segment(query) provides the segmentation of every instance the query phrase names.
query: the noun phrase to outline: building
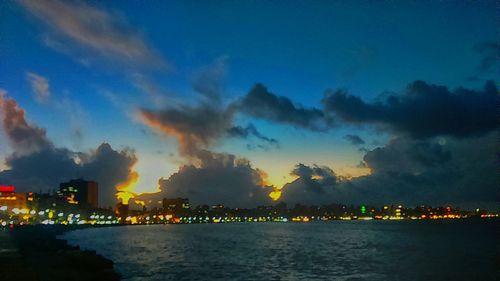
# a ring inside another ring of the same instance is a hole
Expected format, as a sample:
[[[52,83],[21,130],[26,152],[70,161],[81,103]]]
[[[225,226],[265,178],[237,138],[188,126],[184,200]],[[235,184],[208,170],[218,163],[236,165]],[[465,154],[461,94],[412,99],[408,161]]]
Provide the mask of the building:
[[[28,197],[26,193],[15,193],[15,187],[13,186],[0,186],[0,208],[7,208],[7,210],[20,209],[18,210],[27,209],[27,205]]]
[[[121,223],[126,223],[126,218],[128,217],[129,213],[129,206],[128,204],[124,204],[121,202],[120,202],[116,205],[115,212],[115,216],[120,218],[121,219]]]
[[[165,212],[177,215],[182,215],[186,213],[190,208],[189,201],[187,198],[163,198],[162,203],[164,212]]]
[[[74,179],[67,182],[61,183],[59,192],[57,193],[59,197],[63,198],[68,203],[73,204],[77,204],[83,206],[95,208],[99,207],[98,206],[98,186],[97,182],[92,181],[88,181],[81,179]]]

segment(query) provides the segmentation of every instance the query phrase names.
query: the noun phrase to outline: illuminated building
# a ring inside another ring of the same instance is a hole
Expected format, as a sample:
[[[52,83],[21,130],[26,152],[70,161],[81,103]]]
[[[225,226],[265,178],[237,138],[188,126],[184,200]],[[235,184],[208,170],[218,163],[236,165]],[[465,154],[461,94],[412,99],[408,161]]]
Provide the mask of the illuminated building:
[[[98,186],[97,182],[92,181],[88,181],[81,179],[75,179],[68,182],[60,184],[60,189],[57,196],[64,198],[68,203],[72,204],[76,204],[89,207],[96,208],[98,207]]]
[[[189,200],[186,198],[173,198],[171,199],[167,198],[163,198],[162,202],[163,210],[172,214],[181,215],[185,213],[190,209]]]
[[[15,187],[13,186],[0,186],[0,206],[5,207],[9,210],[16,209],[26,209],[27,207],[27,194],[25,193],[15,193]]]

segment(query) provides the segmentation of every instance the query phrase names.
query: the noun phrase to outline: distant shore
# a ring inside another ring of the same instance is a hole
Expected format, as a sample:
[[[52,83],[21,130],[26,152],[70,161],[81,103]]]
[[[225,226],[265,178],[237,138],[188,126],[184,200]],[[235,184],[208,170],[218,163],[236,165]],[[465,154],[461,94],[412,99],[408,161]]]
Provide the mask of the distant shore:
[[[4,229],[0,230],[4,238],[3,247],[5,249],[0,249],[0,262],[5,265],[2,270],[2,279],[8,280],[67,281],[92,280],[105,280],[109,281],[120,280],[121,276],[113,269],[113,262],[99,255],[94,251],[81,250],[78,246],[69,246],[65,240],[55,238],[63,232],[90,227],[85,226],[45,225],[29,225],[27,226],[18,226],[12,229]]]

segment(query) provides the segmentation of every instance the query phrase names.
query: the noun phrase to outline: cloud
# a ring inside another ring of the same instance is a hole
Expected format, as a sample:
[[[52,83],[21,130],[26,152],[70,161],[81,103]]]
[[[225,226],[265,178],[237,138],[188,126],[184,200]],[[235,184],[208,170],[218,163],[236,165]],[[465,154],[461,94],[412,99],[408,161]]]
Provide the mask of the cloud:
[[[263,135],[258,131],[254,125],[250,123],[246,127],[238,126],[234,126],[228,129],[227,130],[228,135],[232,137],[236,137],[246,139],[251,136],[253,136],[271,145],[278,147],[279,143],[276,139],[267,137]]]
[[[139,197],[142,199],[157,201],[165,197],[170,198],[183,197],[188,198],[193,206],[206,204],[213,205],[221,203],[227,206],[234,207],[254,207],[260,205],[269,205],[273,203],[268,195],[273,189],[265,184],[265,174],[261,171],[252,167],[247,159],[237,158],[235,155],[223,153],[215,153],[205,150],[198,152],[197,156],[198,164],[181,166],[178,171],[172,175],[167,179],[161,179],[160,184],[161,192],[157,194],[145,195]]]
[[[199,151],[207,148],[222,137],[226,132],[227,128],[231,127],[233,112],[231,109],[223,109],[211,104],[202,103],[196,106],[182,105],[176,108],[172,107],[157,111],[142,109],[139,113],[139,118],[147,125],[166,135],[175,137],[179,144],[179,148],[181,155],[191,157],[195,156]]]
[[[484,43],[478,44],[474,47],[475,51],[482,56],[481,60],[477,68],[479,72],[483,73],[492,71],[496,70],[495,67],[497,67],[498,58],[500,54],[500,44],[496,42],[482,42]]]
[[[348,134],[343,137],[350,142],[352,144],[356,146],[360,145],[365,144],[365,141],[360,137],[356,135],[350,134]]]
[[[163,106],[167,104],[180,104],[180,100],[184,100],[184,97],[178,97],[174,93],[163,87],[152,79],[152,77],[139,72],[135,72],[128,75],[127,79],[132,83],[134,87],[146,95],[151,101],[151,102],[157,106]],[[132,97],[132,100],[124,100],[123,97],[118,98],[118,97],[113,98],[108,90],[105,94],[115,106],[124,108],[126,106],[123,104],[136,104],[140,101],[135,101]]]
[[[265,151],[269,151],[269,147],[265,145],[259,144],[246,144],[246,147],[248,151],[253,151],[257,149],[261,149]]]
[[[6,135],[10,143],[19,154],[26,154],[44,149],[53,147],[52,143],[47,138],[45,129],[40,128],[35,125],[28,124],[25,118],[25,111],[21,108],[20,108],[15,100],[7,98],[4,93],[0,93],[0,112],[2,119],[2,125]]]
[[[318,205],[333,203],[331,194],[333,189],[338,185],[341,180],[335,173],[333,170],[325,166],[319,166],[315,164],[312,166],[308,166],[300,163],[292,170],[290,174],[297,177],[294,181],[285,185],[282,189],[282,194],[280,201],[290,204],[298,204]]]
[[[220,75],[224,75],[224,61],[218,60],[209,67],[205,67],[200,70],[193,82],[193,88],[200,94],[198,103],[194,105],[182,104],[167,106],[160,110],[153,110],[144,108],[138,111],[138,117],[143,123],[156,130],[168,136],[172,136],[176,138],[179,144],[179,150],[181,155],[186,157],[193,158],[202,150],[207,149],[217,141],[226,135],[226,131],[232,126],[235,109],[232,105],[226,106],[222,105],[221,100],[223,86],[221,85],[223,80]]]
[[[126,179],[137,160],[133,151],[126,149],[119,151],[113,150],[109,144],[103,143],[94,151],[86,153],[72,151],[66,148],[58,148],[47,138],[45,130],[27,122],[25,118],[25,112],[17,104],[15,100],[6,98],[4,93],[0,98],[0,104],[3,129],[13,148],[14,152],[6,158],[5,164],[8,168],[0,171],[0,182],[15,185],[19,192],[32,191],[36,192],[53,190],[58,188],[60,182],[66,181],[72,178],[83,177],[90,180],[96,180],[99,184],[100,206],[112,206],[115,201],[115,186]]]
[[[499,127],[497,110],[498,102],[498,90],[492,81],[486,83],[483,91],[477,91],[461,88],[451,91],[443,86],[431,85],[421,81],[416,81],[408,85],[405,93],[401,95],[390,95],[377,102],[367,103],[360,98],[349,94],[343,90],[331,91],[327,93],[322,101],[326,112],[334,115],[349,123],[360,124],[377,124],[388,127],[397,132],[404,133],[417,138],[422,138],[442,135],[447,136],[463,137],[483,135]]]
[[[332,123],[331,119],[326,118],[321,110],[313,108],[303,108],[305,107],[295,105],[289,98],[282,96],[278,96],[268,91],[268,90],[263,84],[256,84],[242,100],[238,103],[238,109],[243,113],[254,117],[263,119],[278,123],[285,123],[296,127],[303,128],[315,131],[324,131],[331,127]]]
[[[0,182],[14,185],[19,192],[26,192],[30,191],[37,192],[41,191],[46,192],[58,189],[59,183],[67,181],[70,179],[81,177],[85,179],[97,181],[99,185],[99,200],[100,206],[113,206],[116,201],[115,194],[116,194],[115,185],[126,180],[131,168],[136,161],[134,154],[130,150],[115,151],[108,143],[102,143],[95,151],[88,153],[74,152],[65,148],[57,148],[53,147],[47,148],[25,155],[12,154],[6,160],[7,169],[0,172]]]
[[[235,115],[241,113],[275,122],[287,124],[315,131],[327,130],[332,124],[331,119],[325,117],[320,109],[307,109],[293,104],[290,99],[269,93],[265,87],[258,84],[246,95],[241,99],[226,106],[221,104],[222,88],[220,76],[225,74],[223,65],[219,60],[210,68],[203,68],[198,74],[193,86],[200,95],[200,101],[195,105],[182,104],[166,107],[160,110],[142,109],[138,112],[139,119],[148,126],[166,135],[176,137],[181,155],[193,158],[201,150],[208,149],[219,140],[227,136],[245,138],[252,136],[270,144],[277,146],[279,141],[261,134],[252,123],[244,127],[233,124]]]
[[[82,163],[78,166],[81,177],[92,179],[96,180],[99,184],[100,196],[100,202],[106,206],[113,206],[116,201],[116,190],[115,188],[118,184],[126,181],[133,170],[134,165],[138,162],[134,150],[127,148],[120,150],[114,150],[108,143],[102,143],[96,150],[90,153],[79,153],[79,157],[83,159]]]
[[[70,132],[69,136],[75,148],[79,148],[82,144],[84,139],[84,133],[83,131],[85,127],[88,115],[82,106],[78,101],[71,99],[67,97],[60,97],[57,99],[53,99],[50,105],[55,109],[65,114],[69,124],[69,128]]]
[[[164,65],[165,61],[159,56],[157,52],[147,45],[140,35],[134,32],[131,27],[122,16],[116,15],[112,15],[105,11],[88,5],[82,2],[68,1],[33,1],[23,0],[19,2],[24,8],[54,30],[57,34],[79,45],[80,49],[91,50],[95,54],[130,64]],[[67,45],[58,41],[58,45]]]
[[[436,138],[425,140],[412,139],[407,137],[400,137],[392,140],[384,146],[368,151],[363,158],[362,166],[371,169],[371,174],[351,179],[340,179],[323,182],[315,180],[315,174],[311,167],[297,166],[294,171],[300,170],[300,173],[294,172],[299,178],[283,187],[281,200],[285,202],[305,202],[311,204],[343,203],[348,204],[396,204],[415,205],[424,204],[445,205],[450,204],[469,207],[486,206],[495,206],[500,198],[500,193],[497,188],[498,184],[497,133],[491,133],[483,136],[465,139],[447,138]],[[325,175],[334,175],[333,172]]]
[[[51,93],[49,90],[49,83],[48,79],[38,74],[31,72],[27,72],[26,77],[32,88],[36,101],[45,105],[51,106],[54,110],[62,111],[68,117],[71,131],[71,137],[77,148],[81,145],[83,138],[83,134],[82,129],[84,121],[86,117],[86,113],[80,104],[80,103],[67,97],[51,99]]]
[[[371,175],[353,179],[349,184],[349,189],[355,190],[357,201],[392,202],[400,202],[408,204],[492,204],[500,199],[497,187],[498,182],[496,145],[498,136],[495,132],[481,137],[467,139],[429,140],[425,141],[406,138],[398,138],[391,141],[386,146],[369,151],[364,157],[364,161],[368,167],[372,169]]]
[[[220,102],[221,95],[224,91],[223,82],[227,74],[227,57],[222,57],[215,60],[213,64],[209,66],[203,67],[196,72],[193,79],[192,84],[193,89],[200,94],[213,102]]]
[[[250,124],[245,127],[234,124],[235,115],[241,114],[315,131],[325,131],[333,126],[333,119],[325,115],[322,110],[314,108],[306,108],[294,104],[289,98],[272,94],[262,84],[256,84],[243,98],[225,105],[222,100],[224,90],[223,83],[227,72],[226,57],[221,57],[208,66],[203,67],[196,71],[192,80],[192,87],[198,94],[198,101],[195,105],[179,102],[173,102],[158,110],[145,107],[138,110],[137,115],[138,119],[148,126],[168,136],[175,137],[179,144],[180,155],[190,158],[194,158],[199,151],[208,149],[218,141],[226,137],[235,137],[246,138],[252,136],[278,147],[278,141],[261,134],[254,125]],[[260,145],[258,146],[249,146],[249,150],[255,147],[265,147]]]
[[[76,147],[82,146],[83,135],[82,128],[87,114],[78,101],[73,100],[67,97],[59,97],[51,100],[51,93],[49,90],[49,83],[48,79],[38,74],[31,72],[27,72],[26,77],[32,88],[36,101],[45,105],[52,107],[52,109],[63,112],[68,117],[71,131],[71,135],[70,136]],[[31,127],[32,132],[36,127]],[[31,140],[35,138],[27,138]],[[15,127],[20,128],[20,125]]]
[[[20,0],[20,5],[32,16],[37,19],[45,27],[45,31],[41,36],[43,42],[46,46],[67,56],[76,62],[94,71],[105,69],[106,75],[110,74],[109,70],[116,71],[125,77],[123,78],[141,92],[155,104],[162,104],[171,103],[174,99],[166,96],[172,94],[158,84],[154,74],[156,70],[163,73],[172,71],[174,67],[154,48],[144,38],[127,20],[124,14],[115,9],[111,11],[104,9],[102,3],[93,2],[52,0],[48,1],[38,1]],[[135,97],[130,96],[125,99],[121,96],[119,104],[127,104],[136,103]]]
[[[27,72],[26,75],[28,81],[31,85],[33,91],[35,95],[36,100],[41,103],[47,103],[50,98],[49,83],[48,79],[42,76],[32,72]]]

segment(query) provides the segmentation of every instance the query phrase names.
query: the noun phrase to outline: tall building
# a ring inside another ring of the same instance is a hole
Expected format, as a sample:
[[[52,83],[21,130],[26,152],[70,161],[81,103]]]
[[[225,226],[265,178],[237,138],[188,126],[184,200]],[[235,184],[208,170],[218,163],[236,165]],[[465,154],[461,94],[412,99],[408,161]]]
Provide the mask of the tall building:
[[[81,179],[74,179],[67,182],[60,184],[60,189],[58,193],[59,196],[64,198],[68,203],[72,204],[76,204],[89,207],[96,208],[98,207],[98,186],[97,182],[92,181],[88,181]]]

